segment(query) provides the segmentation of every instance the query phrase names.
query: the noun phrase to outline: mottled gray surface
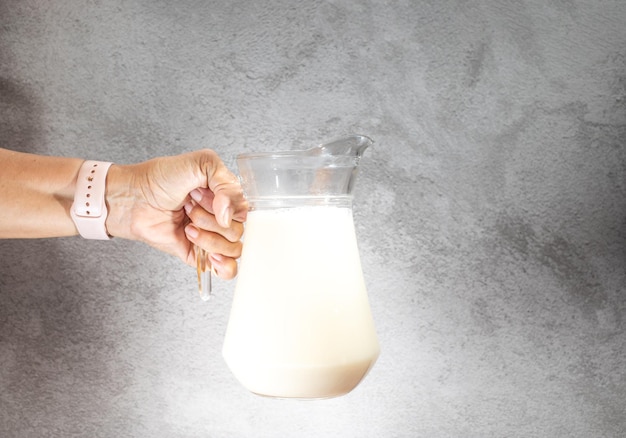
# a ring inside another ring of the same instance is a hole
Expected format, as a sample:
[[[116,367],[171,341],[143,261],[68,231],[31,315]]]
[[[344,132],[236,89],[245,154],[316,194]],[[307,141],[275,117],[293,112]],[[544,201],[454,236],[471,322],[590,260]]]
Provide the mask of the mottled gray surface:
[[[356,195],[355,217],[370,299],[383,351],[378,363],[361,386],[345,397],[319,402],[277,401],[250,395],[233,379],[220,354],[234,283],[220,282],[214,301],[204,305],[195,294],[195,272],[175,259],[130,241],[88,242],[76,238],[0,242],[0,437],[23,437],[605,437],[626,437],[626,2],[569,0],[388,2],[339,0],[333,1],[37,1],[0,0],[0,143],[8,148],[128,163],[200,147],[215,147],[233,169],[235,154],[245,151],[301,148],[348,132],[368,133],[378,143],[365,157]]]

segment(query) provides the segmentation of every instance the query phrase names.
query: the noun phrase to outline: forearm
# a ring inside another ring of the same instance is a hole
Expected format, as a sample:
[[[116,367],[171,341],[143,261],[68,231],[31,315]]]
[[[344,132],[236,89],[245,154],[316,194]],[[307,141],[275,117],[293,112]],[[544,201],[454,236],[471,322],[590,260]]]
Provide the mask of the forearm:
[[[77,175],[83,160],[74,158],[52,157],[21,153],[0,148],[0,238],[29,238],[56,237],[76,235],[77,231],[70,216],[70,208],[73,201]]]

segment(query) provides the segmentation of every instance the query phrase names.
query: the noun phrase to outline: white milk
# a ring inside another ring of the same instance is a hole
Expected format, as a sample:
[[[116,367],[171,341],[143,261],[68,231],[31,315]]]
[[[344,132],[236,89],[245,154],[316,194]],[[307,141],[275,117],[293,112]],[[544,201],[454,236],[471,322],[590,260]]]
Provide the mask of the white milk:
[[[248,212],[243,251],[233,304],[223,349],[225,359],[236,378],[252,392],[265,396],[304,398],[324,398],[342,395],[353,389],[369,371],[379,354],[379,347],[370,310],[360,263],[351,209],[335,207],[299,207],[273,210],[257,210]]]

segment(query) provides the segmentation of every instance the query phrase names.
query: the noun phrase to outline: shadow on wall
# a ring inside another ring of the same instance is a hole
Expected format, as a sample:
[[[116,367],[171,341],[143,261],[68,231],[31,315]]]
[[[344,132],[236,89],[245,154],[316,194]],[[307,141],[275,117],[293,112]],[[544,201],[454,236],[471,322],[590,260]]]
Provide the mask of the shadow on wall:
[[[108,344],[102,320],[94,310],[101,303],[92,299],[82,291],[76,275],[77,267],[64,256],[62,239],[39,239],[35,240],[0,240],[0,436],[15,436],[40,421],[53,428],[67,420],[68,411],[80,412],[81,407],[73,400],[81,400],[80,394],[102,386],[111,377],[106,360],[99,351]],[[67,394],[62,403],[55,403],[61,394]]]
[[[59,362],[68,369],[72,368],[67,362],[67,353],[78,345],[87,344],[86,339],[93,334],[86,316],[84,300],[76,300],[80,287],[74,273],[78,267],[68,266],[64,252],[68,251],[68,242],[57,239],[22,240],[12,239],[0,240],[0,395],[0,435],[5,436],[3,426],[14,424],[24,424],[24,419],[35,418],[47,408],[41,404],[47,395],[67,390],[72,379],[77,378],[70,372],[59,375]],[[35,91],[29,85],[0,76],[0,147],[21,152],[47,153],[42,122],[43,109]],[[0,162],[0,173],[5,164]]]

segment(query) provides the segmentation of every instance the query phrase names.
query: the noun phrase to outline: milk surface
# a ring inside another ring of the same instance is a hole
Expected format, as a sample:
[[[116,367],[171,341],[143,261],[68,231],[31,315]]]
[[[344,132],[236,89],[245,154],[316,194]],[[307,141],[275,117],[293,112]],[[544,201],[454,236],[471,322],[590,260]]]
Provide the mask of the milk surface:
[[[252,392],[266,396],[305,398],[325,398],[345,394],[357,385],[373,365],[380,351],[370,310],[360,263],[351,208],[312,206],[304,207],[249,211],[247,218],[243,250],[234,298],[223,350],[225,360],[238,380]]]

